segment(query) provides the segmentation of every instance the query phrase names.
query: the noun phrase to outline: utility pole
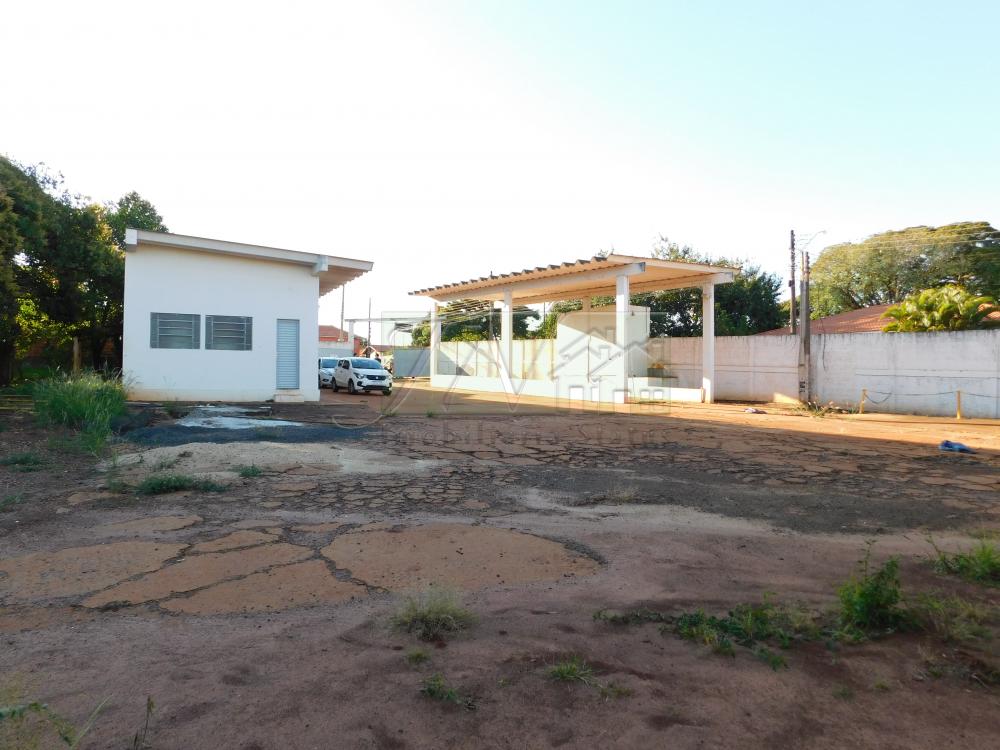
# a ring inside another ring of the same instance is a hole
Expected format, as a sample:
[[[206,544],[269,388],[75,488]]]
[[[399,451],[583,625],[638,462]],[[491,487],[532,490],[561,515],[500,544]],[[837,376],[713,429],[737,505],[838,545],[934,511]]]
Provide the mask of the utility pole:
[[[802,336],[803,380],[802,389],[805,402],[809,403],[811,399],[811,328],[809,295],[810,275],[810,258],[809,253],[805,252],[802,257],[801,304],[801,313],[802,319],[801,326]]]
[[[796,265],[796,252],[795,233],[792,229],[790,232],[790,278],[788,283],[790,290],[790,331],[793,336],[797,331],[796,312],[795,269]]]
[[[366,345],[368,348],[372,347],[371,336],[371,298],[369,298],[368,307],[368,329]]]

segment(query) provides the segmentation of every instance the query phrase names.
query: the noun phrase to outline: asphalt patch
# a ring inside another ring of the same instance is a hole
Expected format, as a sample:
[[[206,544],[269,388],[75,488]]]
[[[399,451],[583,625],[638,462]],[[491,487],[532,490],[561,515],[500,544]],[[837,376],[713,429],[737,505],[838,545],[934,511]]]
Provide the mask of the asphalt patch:
[[[267,441],[282,443],[311,443],[333,441],[345,441],[362,439],[368,431],[368,427],[344,427],[332,425],[305,424],[293,427],[269,426],[266,420],[261,420],[261,426],[247,429],[208,428],[173,424],[144,427],[130,432],[128,438],[133,443],[152,446],[177,446],[189,443],[222,443]]]

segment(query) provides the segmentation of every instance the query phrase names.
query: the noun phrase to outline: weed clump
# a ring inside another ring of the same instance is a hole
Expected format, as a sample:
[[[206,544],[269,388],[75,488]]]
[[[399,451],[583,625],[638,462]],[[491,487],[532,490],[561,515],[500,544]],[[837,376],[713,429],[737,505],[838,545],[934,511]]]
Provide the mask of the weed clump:
[[[263,470],[254,464],[244,465],[238,467],[238,473],[241,478],[252,478],[257,477],[263,474]]]
[[[462,606],[456,593],[447,589],[433,587],[423,593],[408,597],[403,606],[392,618],[392,625],[398,629],[415,634],[423,640],[436,640],[444,637],[444,635],[466,629],[474,624],[476,619],[473,613]]]
[[[593,620],[615,625],[635,625],[650,622],[662,623],[672,621],[671,616],[646,608],[639,608],[620,612],[607,609],[601,609],[594,613]]]
[[[447,684],[442,674],[437,673],[424,679],[420,691],[424,695],[432,699],[462,706],[468,710],[474,710],[476,706],[473,697],[464,697],[453,687]]]
[[[942,597],[932,593],[921,593],[911,601],[907,601],[906,608],[907,614],[914,627],[936,636],[949,643],[988,638],[991,634],[985,624],[992,614],[992,608],[955,596]]]
[[[993,586],[1000,586],[1000,546],[984,539],[968,552],[951,554],[942,551],[935,546],[937,556],[933,566],[938,572],[957,576],[967,580]]]
[[[150,476],[141,481],[135,488],[136,493],[140,495],[155,495],[186,490],[194,490],[204,492],[225,492],[226,486],[210,480],[181,474],[164,474]]]
[[[820,629],[813,616],[808,610],[776,605],[766,596],[761,604],[740,604],[722,618],[706,614],[703,610],[682,614],[673,622],[673,632],[684,639],[700,643],[723,655],[734,656],[736,645],[752,650],[756,656],[776,670],[786,666],[785,659],[764,646],[767,642],[776,643],[780,648],[787,649],[795,642],[819,637]],[[668,629],[665,624],[661,629]]]

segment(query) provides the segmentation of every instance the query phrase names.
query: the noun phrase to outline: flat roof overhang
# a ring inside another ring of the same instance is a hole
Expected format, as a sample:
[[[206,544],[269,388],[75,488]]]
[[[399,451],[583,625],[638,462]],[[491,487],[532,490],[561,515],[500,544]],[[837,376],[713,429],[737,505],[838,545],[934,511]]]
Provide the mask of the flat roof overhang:
[[[411,295],[428,297],[441,303],[464,299],[502,301],[509,290],[514,303],[523,304],[550,302],[598,296],[614,296],[616,292],[616,278],[622,275],[629,276],[629,289],[631,293],[667,290],[731,282],[738,268],[615,254],[542,267],[412,291]]]
[[[301,265],[311,267],[313,275],[319,278],[319,297],[373,269],[373,262],[349,258],[220,240],[168,233],[133,229],[126,229],[126,251],[133,252],[143,245],[198,252],[202,252]]]

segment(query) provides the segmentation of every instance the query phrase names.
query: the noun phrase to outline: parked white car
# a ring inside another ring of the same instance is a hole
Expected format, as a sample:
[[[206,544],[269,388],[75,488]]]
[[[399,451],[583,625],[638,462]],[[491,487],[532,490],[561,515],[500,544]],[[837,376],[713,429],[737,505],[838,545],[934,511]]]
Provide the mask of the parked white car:
[[[333,383],[333,375],[338,363],[337,358],[323,357],[318,360],[319,369],[318,372],[318,384],[320,389],[327,387],[332,387]]]
[[[378,360],[366,358],[355,357],[338,360],[333,374],[332,385],[335,392],[344,387],[349,393],[366,392],[376,390],[380,391],[387,396],[391,394],[392,384],[392,376],[382,365]]]

